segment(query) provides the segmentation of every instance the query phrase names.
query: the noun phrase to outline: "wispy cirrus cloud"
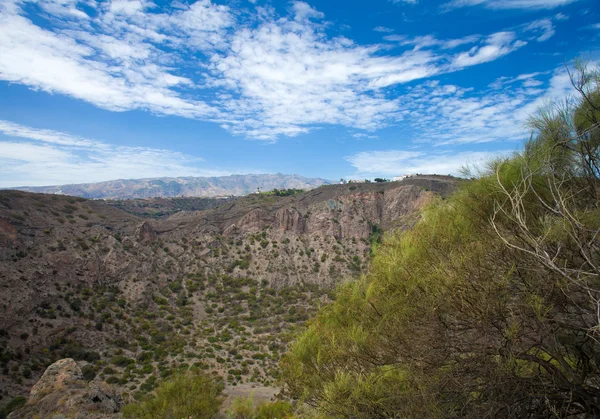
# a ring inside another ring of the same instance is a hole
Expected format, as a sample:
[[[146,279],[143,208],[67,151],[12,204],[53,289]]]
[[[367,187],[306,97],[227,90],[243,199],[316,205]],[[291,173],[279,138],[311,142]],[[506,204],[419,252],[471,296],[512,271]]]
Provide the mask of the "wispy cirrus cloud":
[[[242,13],[206,0],[199,0],[190,5],[162,6],[143,0],[101,2],[70,0],[5,0],[0,6],[0,79],[56,94],[68,95],[111,111],[144,110],[161,115],[172,115],[214,122],[233,133],[248,138],[273,141],[283,136],[294,136],[327,125],[341,125],[352,129],[375,130],[397,122],[403,118],[402,99],[387,94],[390,87],[466,68],[495,60],[525,46],[532,35],[539,41],[547,40],[554,28],[541,21],[522,28],[485,35],[471,35],[458,39],[440,40],[431,35],[410,38],[399,35],[388,35],[385,40],[396,43],[396,49],[387,44],[360,45],[345,36],[330,36],[324,14],[303,1],[291,2],[288,15],[281,16],[268,6],[258,6]]]
[[[544,42],[551,38],[555,33],[555,28],[553,24],[552,20],[547,18],[548,19],[543,19],[537,20],[526,25],[524,29],[527,32],[532,32],[534,35],[534,39],[539,42]]]
[[[420,49],[434,47],[438,47],[442,49],[452,49],[461,46],[475,43],[482,38],[480,35],[470,35],[462,38],[442,40],[438,39],[432,35],[427,35],[415,37],[409,37],[402,35],[389,35],[384,37],[384,40],[397,43],[402,46],[414,46],[415,49]]]
[[[553,72],[526,73],[511,78],[503,77],[495,81],[487,92],[431,81],[410,88],[401,105],[405,119],[414,129],[411,139],[414,145],[409,149],[391,149],[358,152],[345,158],[355,169],[355,173],[348,177],[369,178],[379,176],[394,176],[410,173],[460,174],[462,167],[484,168],[486,163],[495,158],[508,155],[520,147],[520,142],[528,138],[526,123],[529,117],[545,104],[551,101],[567,97],[572,88],[569,76],[563,67]],[[495,142],[501,150],[491,152],[478,150],[477,144]]]
[[[516,38],[516,32],[499,32],[489,36],[482,45],[474,46],[468,51],[462,52],[455,56],[452,63],[455,68],[462,68],[479,64],[495,60],[512,52],[526,45],[526,42]]]
[[[593,24],[587,25],[579,29],[588,30],[600,30],[600,23],[597,23]]]
[[[198,167],[203,163],[203,159],[168,150],[144,147],[134,147],[116,146],[100,141],[85,138],[58,131],[28,127],[0,119],[0,187],[31,186],[72,183],[76,180],[81,183],[107,180],[107,173],[113,179],[170,176],[215,176],[232,174],[231,171]]]
[[[480,5],[487,8],[494,9],[551,9],[573,3],[579,0],[453,0],[441,6],[443,10],[450,10],[458,8]]]
[[[387,33],[391,33],[395,30],[387,27],[382,26],[378,26],[372,29],[377,32]]]
[[[200,29],[195,32],[210,33],[205,42],[209,42],[217,24],[208,21],[217,14],[227,12],[219,9],[215,12],[197,11],[203,7],[191,7],[168,16],[142,13],[143,4],[136,6],[107,6],[96,5],[98,16],[95,20],[75,7],[77,2],[40,2],[39,6],[52,21],[58,20],[56,31],[51,31],[36,25],[26,17],[19,3],[7,1],[0,5],[0,30],[5,35],[0,38],[0,79],[24,84],[36,89],[69,95],[112,111],[143,109],[162,114],[201,118],[215,114],[214,110],[202,100],[186,98],[175,90],[178,86],[194,84],[190,79],[172,74],[169,64],[173,64],[173,58],[157,47],[157,43],[166,42],[171,44],[184,43],[176,37],[175,26],[207,23],[209,27],[207,31]],[[168,27],[169,37],[160,32],[162,27]],[[136,20],[141,20],[145,27],[135,24]],[[208,15],[203,19],[198,17],[204,14]],[[224,23],[228,22],[226,18],[221,18]]]
[[[526,124],[528,118],[547,102],[559,100],[568,96],[572,90],[570,77],[563,67],[554,72],[546,82],[541,79],[547,77],[548,72],[523,74],[513,78],[501,78],[492,84],[490,91],[479,91],[450,84],[442,84],[438,82],[427,82],[413,88],[404,99],[403,105],[405,116],[419,135],[414,141],[431,143],[437,146],[446,146],[492,142],[515,144],[519,141],[525,140],[528,136]],[[512,85],[510,89],[499,89],[508,84]]]
[[[491,159],[510,154],[511,150],[504,150],[493,152],[480,152],[476,151],[460,152],[430,152],[399,150],[382,150],[361,152],[345,158],[357,171],[349,177],[370,178],[378,176],[397,176],[405,174],[423,173],[427,174],[458,175],[463,167],[477,167],[481,168]]]
[[[527,88],[531,87],[535,87],[543,85],[543,82],[539,80],[538,76],[543,76],[548,74],[551,72],[536,72],[532,73],[527,73],[521,74],[515,77],[506,77],[504,76],[497,79],[488,86],[494,89],[499,89],[521,82],[523,87]]]

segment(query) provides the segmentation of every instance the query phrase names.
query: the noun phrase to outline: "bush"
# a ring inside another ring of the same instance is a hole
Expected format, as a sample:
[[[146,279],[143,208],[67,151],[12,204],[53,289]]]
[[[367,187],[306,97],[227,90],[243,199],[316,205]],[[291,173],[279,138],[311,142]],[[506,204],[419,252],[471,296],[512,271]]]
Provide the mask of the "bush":
[[[124,418],[156,419],[171,418],[177,419],[191,417],[195,419],[212,418],[218,414],[222,401],[222,386],[213,382],[209,377],[202,375],[185,374],[176,376],[171,379],[160,384],[153,394],[137,403],[126,406],[121,410]]]
[[[280,401],[272,402],[262,402],[256,403],[251,395],[250,397],[239,397],[234,399],[231,408],[227,410],[227,417],[234,419],[273,419],[278,418],[282,419],[288,417],[292,412],[292,407],[289,403]]]
[[[410,231],[392,234],[378,247],[368,276],[340,287],[334,303],[324,308],[291,348],[283,361],[284,379],[292,395],[317,409],[319,414],[329,417],[369,418],[374,417],[600,417],[600,328],[598,319],[600,248],[600,74],[581,68],[573,83],[581,95],[577,107],[546,111],[532,120],[534,135],[522,152],[506,159],[490,162],[488,170],[468,182],[463,182],[458,192],[445,201],[440,199],[425,210],[421,221]]]
[[[126,357],[122,355],[116,355],[111,358],[111,361],[113,364],[123,368],[135,363],[133,359]]]
[[[13,398],[5,407],[4,409],[0,411],[0,417],[5,417],[12,412],[20,408],[26,404],[27,400],[25,397],[21,396],[16,396],[18,397]]]
[[[96,376],[97,372],[97,368],[93,365],[90,364],[86,365],[82,368],[82,375],[84,380],[89,381],[93,380]]]
[[[177,293],[182,289],[182,285],[181,281],[175,281],[170,284],[169,283],[169,288],[173,293]]]

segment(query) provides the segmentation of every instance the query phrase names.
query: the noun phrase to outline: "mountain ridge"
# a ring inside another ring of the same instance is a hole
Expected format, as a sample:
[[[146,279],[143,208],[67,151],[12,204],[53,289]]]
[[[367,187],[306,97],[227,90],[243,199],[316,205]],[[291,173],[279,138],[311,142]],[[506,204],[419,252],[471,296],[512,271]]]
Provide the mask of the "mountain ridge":
[[[56,194],[83,197],[89,199],[124,199],[166,197],[197,197],[242,196],[255,192],[277,189],[302,189],[306,190],[333,183],[332,181],[320,178],[311,178],[295,174],[237,174],[225,176],[203,177],[186,176],[180,177],[164,177],[133,179],[118,179],[100,182],[41,186],[23,186],[8,188],[7,189],[38,193]]]

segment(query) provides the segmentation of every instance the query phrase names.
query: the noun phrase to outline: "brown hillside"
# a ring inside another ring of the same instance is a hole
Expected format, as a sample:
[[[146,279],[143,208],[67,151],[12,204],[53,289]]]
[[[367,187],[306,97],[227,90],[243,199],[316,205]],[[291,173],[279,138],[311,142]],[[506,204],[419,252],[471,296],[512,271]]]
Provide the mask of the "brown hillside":
[[[205,369],[222,377],[228,385],[247,383],[272,384],[277,374],[275,366],[286,341],[286,331],[305,320],[322,301],[333,284],[367,270],[372,239],[382,230],[407,227],[416,221],[419,209],[436,195],[446,196],[455,189],[455,179],[444,177],[417,177],[397,183],[330,185],[288,197],[254,194],[205,211],[180,212],[160,221],[141,218],[98,201],[57,195],[36,194],[17,191],[0,191],[0,285],[2,292],[0,327],[0,388],[3,405],[16,395],[26,395],[46,366],[60,358],[72,357],[88,368],[87,379],[117,385],[127,396],[151,390],[157,381],[183,365]]]

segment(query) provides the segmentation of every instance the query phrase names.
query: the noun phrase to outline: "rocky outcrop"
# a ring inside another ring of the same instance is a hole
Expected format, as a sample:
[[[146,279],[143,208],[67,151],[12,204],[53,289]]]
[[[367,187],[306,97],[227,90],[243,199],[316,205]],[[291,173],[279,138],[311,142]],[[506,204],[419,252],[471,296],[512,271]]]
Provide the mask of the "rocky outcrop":
[[[61,418],[116,418],[121,417],[118,413],[122,405],[122,400],[111,387],[103,383],[85,382],[82,377],[82,371],[76,362],[71,357],[57,361],[48,367],[36,384],[32,387],[29,398],[25,406],[10,414],[8,419],[21,419],[38,417]]]
[[[273,216],[266,210],[261,208],[257,208],[252,210],[240,218],[236,225],[241,231],[248,232],[259,230],[267,226],[271,225],[273,220]]]
[[[296,234],[301,234],[305,232],[306,226],[306,221],[304,217],[297,210],[289,208],[284,208],[275,212],[275,217],[274,228],[285,231],[292,232]]]
[[[75,385],[78,381],[82,379],[82,373],[80,368],[74,360],[70,358],[66,358],[57,361],[48,367],[42,376],[32,388],[30,392],[30,400],[36,400],[44,397],[45,395],[62,390],[66,387]]]
[[[157,234],[152,225],[149,221],[145,221],[138,227],[137,234],[138,240],[141,242],[151,242],[155,240],[157,236]]]

